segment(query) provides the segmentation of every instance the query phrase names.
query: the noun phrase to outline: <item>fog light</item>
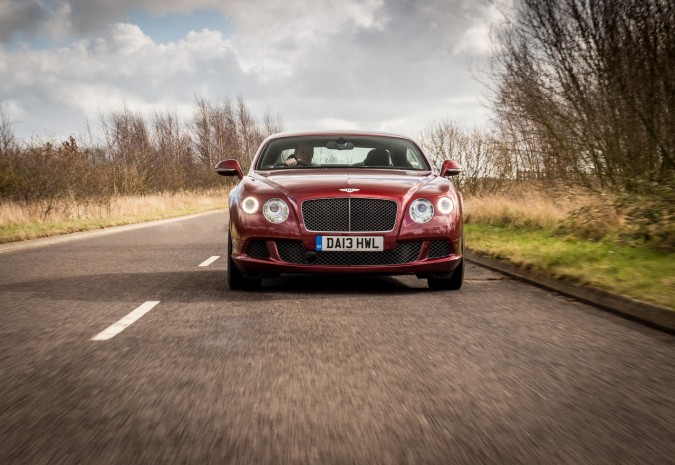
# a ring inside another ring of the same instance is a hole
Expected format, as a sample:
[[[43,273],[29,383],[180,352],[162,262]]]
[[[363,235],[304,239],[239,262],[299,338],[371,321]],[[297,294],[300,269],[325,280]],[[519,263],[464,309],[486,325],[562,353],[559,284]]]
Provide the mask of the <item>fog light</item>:
[[[258,200],[253,197],[248,197],[243,200],[242,204],[242,208],[246,214],[252,214],[254,213],[258,210],[259,204]]]
[[[441,197],[439,200],[437,205],[439,213],[444,214],[448,214],[452,212],[454,208],[454,206],[452,200],[448,197]]]

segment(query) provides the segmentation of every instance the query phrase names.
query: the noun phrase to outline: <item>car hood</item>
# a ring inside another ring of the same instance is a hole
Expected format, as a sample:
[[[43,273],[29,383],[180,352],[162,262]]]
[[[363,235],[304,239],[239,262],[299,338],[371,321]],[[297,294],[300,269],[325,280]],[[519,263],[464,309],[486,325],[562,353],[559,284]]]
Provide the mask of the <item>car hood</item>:
[[[280,191],[292,201],[297,203],[310,198],[333,197],[362,197],[389,198],[403,202],[435,177],[428,172],[416,173],[407,172],[396,173],[391,170],[369,170],[363,173],[345,172],[330,172],[322,171],[318,173],[314,170],[302,171],[298,170],[291,173],[255,173],[253,177]],[[353,191],[343,191],[348,188]]]

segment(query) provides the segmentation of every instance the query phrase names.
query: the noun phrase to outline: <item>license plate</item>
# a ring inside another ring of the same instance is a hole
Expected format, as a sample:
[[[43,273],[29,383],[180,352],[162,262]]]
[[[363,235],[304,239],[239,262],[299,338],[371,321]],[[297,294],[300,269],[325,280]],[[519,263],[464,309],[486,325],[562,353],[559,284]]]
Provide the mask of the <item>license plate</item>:
[[[384,240],[382,236],[316,236],[316,251],[383,251]]]

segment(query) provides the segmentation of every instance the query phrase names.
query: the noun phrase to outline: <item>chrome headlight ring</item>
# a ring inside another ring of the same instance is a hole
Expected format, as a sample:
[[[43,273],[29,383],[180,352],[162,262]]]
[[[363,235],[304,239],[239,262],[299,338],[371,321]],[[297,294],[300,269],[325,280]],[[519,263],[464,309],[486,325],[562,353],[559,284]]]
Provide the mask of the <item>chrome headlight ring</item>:
[[[266,201],[263,207],[263,214],[265,218],[269,221],[274,224],[279,224],[285,222],[289,215],[289,209],[287,204],[282,200],[277,198],[273,198]]]
[[[429,200],[425,199],[418,199],[413,201],[410,207],[409,212],[412,219],[417,223],[423,224],[429,222],[433,218],[434,214],[434,206]]]

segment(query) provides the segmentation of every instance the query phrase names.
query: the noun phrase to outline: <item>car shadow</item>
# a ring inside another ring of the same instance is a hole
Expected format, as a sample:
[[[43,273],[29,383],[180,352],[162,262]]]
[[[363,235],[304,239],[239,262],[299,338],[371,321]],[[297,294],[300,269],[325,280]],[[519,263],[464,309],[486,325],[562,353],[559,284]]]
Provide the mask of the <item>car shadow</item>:
[[[411,286],[394,277],[388,276],[331,274],[312,275],[285,274],[275,279],[263,280],[262,292],[272,292],[276,294],[290,293],[294,296],[325,294],[329,295],[342,294],[385,294],[389,295],[398,294],[408,294],[423,291],[427,291],[425,282],[421,287]]]
[[[17,300],[22,295],[42,299],[89,301],[93,302],[138,301],[155,300],[181,302],[224,302],[281,300],[305,298],[312,299],[340,294],[357,294],[367,295],[380,294],[395,295],[427,291],[425,284],[420,288],[409,286],[394,277],[341,275],[283,275],[277,279],[264,280],[262,289],[247,291],[232,291],[226,285],[226,270],[201,270],[148,273],[122,273],[46,278],[0,285],[0,293],[11,293]]]

